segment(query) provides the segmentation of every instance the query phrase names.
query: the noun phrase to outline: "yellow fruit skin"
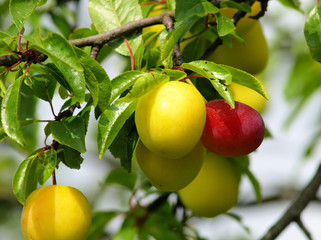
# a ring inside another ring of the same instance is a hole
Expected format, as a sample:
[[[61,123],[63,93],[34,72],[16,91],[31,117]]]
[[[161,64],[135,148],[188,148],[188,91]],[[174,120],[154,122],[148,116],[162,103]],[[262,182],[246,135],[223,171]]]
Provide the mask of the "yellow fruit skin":
[[[260,23],[256,20],[254,24],[250,30],[243,34],[241,33],[246,43],[245,45],[239,41],[233,38],[232,41],[232,47],[230,47],[224,43],[216,49],[208,59],[216,63],[228,65],[242,70],[250,73],[254,75],[263,71],[267,63],[268,59],[268,47]]]
[[[149,179],[153,186],[162,191],[171,192],[180,190],[188,184],[195,178],[199,171],[202,165],[204,159],[205,153],[205,149],[201,143],[198,143],[192,151],[186,155],[180,158],[176,159],[172,159],[166,158],[155,153],[146,148],[143,143],[139,140],[136,150],[136,158],[139,165],[141,169]]]
[[[41,187],[30,194],[22,211],[21,222],[22,232],[25,240],[85,240],[91,224],[91,210],[87,199],[80,191],[72,187],[59,185]]]
[[[232,83],[229,85],[233,93],[235,102],[236,101],[238,101],[246,104],[253,108],[261,114],[264,110],[266,106],[267,101],[265,98],[255,91],[251,89],[241,85],[234,83]]]
[[[170,81],[149,92],[140,98],[137,104],[135,115],[135,122],[139,136],[144,145],[152,151],[165,157],[174,159],[182,157],[191,151],[199,141],[202,134],[206,118],[206,108],[204,99],[197,89],[190,85],[182,82],[174,81]]]
[[[215,155],[207,150],[203,165],[199,173],[193,181],[179,192],[179,196],[185,207],[191,210],[194,215],[205,217],[213,217],[226,212],[231,208],[237,204],[240,179],[240,175],[235,165],[231,160]]]

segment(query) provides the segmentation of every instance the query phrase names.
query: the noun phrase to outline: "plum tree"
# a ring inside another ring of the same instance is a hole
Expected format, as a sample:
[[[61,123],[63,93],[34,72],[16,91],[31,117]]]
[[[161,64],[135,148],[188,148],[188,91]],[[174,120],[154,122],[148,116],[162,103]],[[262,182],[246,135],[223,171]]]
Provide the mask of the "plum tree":
[[[79,240],[85,240],[91,224],[91,209],[87,198],[77,189],[69,186],[55,185],[42,187],[32,192],[27,199],[22,212],[21,220],[21,224],[23,235],[26,240],[68,240],[72,239]]]
[[[178,192],[179,196],[185,207],[191,210],[194,215],[206,217],[213,217],[226,212],[237,204],[238,198],[240,178],[240,174],[235,163],[230,159],[225,158],[216,155],[209,151],[207,151],[205,157],[201,170],[194,180],[188,185]]]
[[[214,153],[224,156],[230,157],[234,157],[246,155],[254,151],[259,147],[263,140],[265,132],[264,122],[261,116],[256,110],[245,104],[236,101],[234,110],[226,101],[222,99],[216,99],[208,102],[206,105],[207,113],[206,122],[201,140],[203,144],[206,148]]]
[[[4,149],[13,148],[20,154],[13,154],[8,166],[0,167],[1,174],[20,162],[8,186],[8,193],[0,196],[2,210],[9,204],[21,209],[9,194],[13,194],[24,207],[21,219],[21,226],[25,239],[94,239],[110,237],[114,239],[199,239],[204,238],[188,219],[192,210],[195,215],[213,217],[228,210],[236,204],[241,173],[245,175],[251,183],[258,202],[267,196],[260,194],[260,186],[250,165],[256,156],[246,156],[259,147],[264,137],[264,123],[259,113],[266,102],[255,91],[268,98],[264,87],[254,75],[264,69],[269,56],[268,51],[280,51],[273,59],[273,66],[266,71],[266,79],[282,76],[285,68],[290,77],[285,93],[289,100],[296,102],[300,108],[293,108],[290,122],[321,85],[317,79],[320,72],[308,71],[309,67],[321,61],[319,16],[320,6],[315,5],[301,31],[293,31],[289,24],[277,25],[278,11],[285,17],[285,11],[273,3],[275,11],[269,16],[267,10],[270,0],[216,0],[212,1],[194,0],[128,0],[106,1],[97,0],[81,1],[37,1],[1,0],[0,29],[0,139]],[[109,166],[98,173],[104,175],[103,187],[96,190],[93,204],[100,204],[105,194],[110,192],[105,185],[115,184],[124,188],[108,196],[108,203],[129,203],[125,208],[102,209],[91,216],[88,201],[79,191],[69,187],[56,185],[56,173],[63,165],[69,170],[59,176],[68,178],[70,169],[94,170],[92,174],[98,174],[95,168],[87,168],[95,161],[86,162],[92,158],[101,158],[99,166]],[[304,207],[315,198],[316,189],[320,182],[321,166],[316,175],[289,208],[297,210],[290,218],[285,212],[283,219],[297,222]],[[253,18],[260,18],[266,14],[272,49],[268,49],[260,22]],[[314,150],[321,135],[317,130],[306,150],[307,156]],[[277,4],[288,5],[302,13],[299,1],[279,0]],[[84,1],[91,20],[84,27],[82,17]],[[12,223],[7,221],[13,214],[7,212],[1,215],[1,224]],[[255,106],[249,100],[253,93],[263,101],[255,100]],[[190,211],[185,211],[177,195],[177,190],[184,204]],[[47,184],[51,177],[54,186],[38,188]],[[91,139],[92,135],[96,135],[96,150]],[[299,224],[306,235],[310,236],[303,224]],[[298,33],[304,34],[308,48]],[[25,160],[19,159],[22,153]],[[250,8],[253,12],[245,14]],[[281,79],[272,83],[279,84]],[[2,165],[4,156],[0,156]],[[204,162],[205,153],[208,161]]]
[[[151,151],[147,148],[144,145],[141,141],[139,141],[136,148],[136,158],[139,165],[142,170],[148,178],[153,185],[158,189],[162,191],[177,191],[184,187],[188,184],[195,178],[199,171],[202,165],[205,154],[205,149],[201,143],[198,143],[192,151],[185,155],[177,159],[172,159],[164,157],[158,154]]]
[[[178,158],[183,156],[190,152],[196,145],[199,141],[205,124],[206,116],[206,109],[205,102],[201,94],[192,86],[182,82],[174,81],[170,81],[151,91],[150,91],[140,98],[137,104],[135,115],[135,121],[138,133],[144,145],[152,151],[168,158]]]

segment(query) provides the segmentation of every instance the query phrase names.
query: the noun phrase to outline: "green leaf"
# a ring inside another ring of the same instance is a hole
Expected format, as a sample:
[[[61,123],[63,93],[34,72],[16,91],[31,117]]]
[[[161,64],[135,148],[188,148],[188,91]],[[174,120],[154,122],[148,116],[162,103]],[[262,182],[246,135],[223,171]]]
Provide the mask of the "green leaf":
[[[187,44],[183,49],[182,52],[184,61],[187,62],[188,62],[192,61],[196,59],[200,59],[204,54],[207,49],[208,45],[208,41],[205,38],[201,37],[196,37],[196,38],[189,42]]]
[[[231,91],[226,85],[227,85],[231,82],[232,78],[232,76],[230,72],[221,66],[212,62],[200,60],[201,61],[195,61],[188,63],[184,63],[180,66],[195,72],[200,75],[208,79],[214,87],[219,94],[228,102],[230,106],[234,108],[234,100],[233,95]]]
[[[24,144],[23,134],[21,128],[21,123],[19,119],[20,105],[20,90],[23,78],[22,76],[18,78],[8,87],[6,94],[3,99],[2,101],[1,108],[1,119],[2,125],[6,134],[12,139],[21,145],[25,145]]]
[[[236,28],[234,24],[231,20],[230,18],[226,17],[219,13],[216,14],[217,22],[217,31],[219,36],[224,36],[235,31]]]
[[[117,184],[122,186],[132,191],[134,188],[136,184],[137,176],[135,173],[130,173],[124,169],[123,168],[119,168],[111,171],[106,178],[105,181],[106,184]]]
[[[47,74],[49,75],[58,82],[61,86],[62,87],[71,92],[72,90],[70,86],[61,72],[53,63],[49,63],[45,65],[42,65]]]
[[[304,29],[304,33],[306,41],[310,49],[311,54],[314,59],[320,62],[321,62],[321,6],[317,6],[319,7],[314,7],[309,14],[309,15],[305,23]]]
[[[53,138],[58,142],[61,144],[68,146],[82,153],[86,152],[85,141],[85,124],[83,120],[80,116],[72,116],[74,117],[64,118],[60,121],[54,121],[51,125],[51,129]]]
[[[105,227],[114,217],[118,215],[118,212],[112,211],[106,211],[102,212],[94,212],[92,216],[92,221],[90,229],[88,234],[86,240],[96,240],[100,238],[103,234],[105,229]]]
[[[130,118],[128,118],[123,126],[118,133],[116,137],[110,146],[109,149],[111,153],[115,158],[119,158],[121,162],[121,166],[129,172],[131,172],[131,163],[133,155],[134,150],[139,137],[135,126],[134,114],[132,114]]]
[[[228,85],[232,82],[232,76],[230,72],[218,64],[209,61],[203,60],[197,60],[199,61],[195,61],[188,63],[184,63],[180,66],[189,70],[193,71],[210,80],[217,79],[223,81]]]
[[[187,75],[184,71],[179,70],[167,69],[161,69],[160,73],[164,74],[168,76],[169,76],[171,81],[176,81],[184,79]]]
[[[221,8],[234,8],[241,11],[248,12],[248,13],[252,11],[251,6],[249,4],[239,3],[232,1],[222,1],[220,4]]]
[[[249,88],[257,92],[263,96],[264,98],[268,99],[268,96],[264,87],[263,83],[258,79],[252,75],[246,72],[236,68],[233,68],[233,67],[221,64],[219,64],[220,66],[224,68],[232,74],[232,81],[239,84]]]
[[[161,59],[166,69],[167,68],[172,68],[172,64],[171,60],[172,56],[172,51],[173,53],[174,48],[185,29],[187,27],[184,25],[182,25],[173,30],[174,31],[169,32],[164,41],[163,46],[161,50]]]
[[[185,20],[187,18],[192,17],[196,15],[199,16],[203,16],[207,14],[208,13],[215,13],[219,12],[219,9],[209,2],[204,0],[188,0],[190,1],[182,0],[176,0],[176,2],[175,17],[178,22]]]
[[[112,85],[111,97],[109,103],[110,104],[115,101],[117,97],[118,97],[126,90],[134,84],[137,79],[138,78],[143,75],[146,75],[147,73],[139,71],[129,71],[121,74],[116,77],[111,81]]]
[[[249,227],[245,225],[245,223],[243,221],[242,217],[240,217],[240,216],[230,212],[226,212],[228,213],[224,213],[228,216],[235,220],[249,235],[251,232]]]
[[[260,185],[259,181],[257,179],[253,173],[248,169],[244,172],[246,174],[251,183],[256,196],[256,200],[259,204],[262,200],[262,197]]]
[[[85,127],[85,136],[87,133],[88,127],[90,116],[91,109],[92,103],[92,102],[93,101],[89,100],[86,105],[77,115],[81,117],[84,123]]]
[[[25,80],[23,85],[22,86],[22,91],[27,94],[29,95],[33,95],[43,100],[47,101],[51,101],[53,97],[55,90],[57,81],[49,74],[38,74],[31,76]]]
[[[94,105],[96,108],[97,104],[102,112],[106,110],[109,105],[109,100],[110,100],[112,84],[106,72],[97,61],[96,61],[86,53],[80,49],[75,47],[75,51],[78,57],[80,62],[85,70],[86,84],[90,92],[93,99]]]
[[[39,121],[35,119],[27,119],[22,121],[21,122],[21,129],[22,129],[27,126],[32,125],[30,124],[36,123]],[[7,138],[8,136],[5,132],[3,127],[1,125],[0,130],[0,142],[1,142]]]
[[[135,110],[137,101],[129,102],[124,102],[117,100],[114,104],[109,107],[101,116],[98,123],[98,138],[97,138],[99,154],[99,158],[102,158],[104,154],[114,140],[120,130],[126,121],[132,114]]]
[[[78,101],[83,102],[85,98],[85,80],[83,71],[84,71],[82,66],[79,61],[73,47],[69,44],[67,40],[58,34],[52,32],[48,37],[44,39],[43,43],[43,47],[37,45],[33,45],[34,48],[40,51],[49,56],[49,57],[59,70],[70,87]]]
[[[8,50],[9,50],[11,49],[9,45],[8,46],[7,42],[2,39],[0,39],[0,55],[7,55],[8,53],[7,49]]]
[[[22,29],[24,25],[27,20],[31,15],[36,7],[41,3],[41,0],[27,0],[29,1],[23,0],[10,0],[9,7],[10,13],[13,20],[13,21],[18,29]]]
[[[138,230],[138,229],[134,227],[132,228],[123,228],[110,239],[113,240],[125,240],[123,239],[130,240],[134,240]]]
[[[302,9],[300,7],[300,1],[298,0],[279,0],[279,2],[281,2],[284,6],[289,7],[293,9],[297,10],[303,13]]]
[[[65,145],[59,145],[58,150],[58,160],[62,162],[68,167],[74,169],[80,169],[81,163],[83,162],[83,158],[81,156],[80,152],[72,148]]]
[[[37,178],[40,185],[42,185],[46,183],[46,182],[52,174],[57,164],[57,153],[54,149],[50,149],[50,150],[44,152],[38,155],[36,159],[38,164],[37,165]]]
[[[136,100],[142,96],[149,91],[150,91],[158,87],[169,80],[170,79],[168,75],[157,73],[159,72],[151,72],[149,73],[138,77],[129,93],[123,98],[121,98],[123,102],[124,101],[131,101]]]
[[[142,18],[142,14],[140,6],[137,0],[130,1],[126,0],[107,0],[109,1],[101,0],[90,0],[88,8],[89,8],[89,13],[92,21],[99,33],[105,32],[121,26],[131,21],[138,20]],[[128,41],[131,48],[132,52],[136,52],[137,49],[142,41],[141,34],[135,36],[131,36],[127,35],[126,37]],[[113,46],[117,52],[123,55],[128,56],[131,54],[122,38],[120,43],[118,42]]]
[[[30,156],[23,161],[21,163],[17,169],[14,175],[13,180],[13,191],[17,199],[20,203],[24,205],[26,200],[30,193],[36,189],[37,187],[37,161],[34,160],[37,158],[37,153]]]
[[[184,236],[182,224],[176,218],[172,211],[172,207],[167,203],[169,202],[165,201],[157,208],[151,213],[143,226],[142,230],[150,235],[157,240],[171,239],[172,240],[183,240],[187,238]],[[167,200],[167,197],[164,199]]]
[[[141,42],[134,53],[134,65],[135,63],[134,69],[141,69],[143,57],[144,55],[144,50],[145,50],[143,41],[141,41]]]

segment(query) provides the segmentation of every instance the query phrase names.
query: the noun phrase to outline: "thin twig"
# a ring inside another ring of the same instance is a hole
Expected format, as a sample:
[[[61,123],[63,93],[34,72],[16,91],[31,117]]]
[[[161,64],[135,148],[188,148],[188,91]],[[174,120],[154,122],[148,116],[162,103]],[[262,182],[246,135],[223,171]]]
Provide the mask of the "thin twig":
[[[57,185],[56,174],[55,173],[55,169],[52,174],[52,185]]]
[[[102,45],[94,45],[91,50],[90,55],[93,59],[96,59],[102,47]]]
[[[299,218],[295,221],[300,228],[306,236],[308,240],[313,240],[312,237],[311,233],[309,231],[305,226],[302,221],[301,218]]]
[[[300,193],[298,196],[288,208],[284,214],[281,217],[268,231],[260,240],[272,240],[276,238],[290,223],[294,221],[298,223],[298,219],[299,219],[302,212],[305,209],[309,202],[315,199],[316,193],[321,183],[321,164],[320,164],[314,176],[306,186]]]

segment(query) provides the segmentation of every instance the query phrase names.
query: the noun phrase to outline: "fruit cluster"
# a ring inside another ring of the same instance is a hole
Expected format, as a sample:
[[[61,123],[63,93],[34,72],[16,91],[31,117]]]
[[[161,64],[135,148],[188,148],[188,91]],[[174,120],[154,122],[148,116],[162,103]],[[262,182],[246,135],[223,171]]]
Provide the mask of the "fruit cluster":
[[[245,104],[235,101],[235,108],[231,108],[224,99],[215,99],[206,103],[203,97],[193,85],[178,81],[170,81],[143,95],[138,101],[135,114],[135,122],[140,139],[136,147],[135,154],[139,166],[155,187],[163,191],[177,191],[183,203],[197,215],[211,217],[226,211],[236,204],[240,179],[240,173],[235,162],[227,157],[235,157],[247,155],[257,149],[263,141],[265,130],[262,117],[257,111]]]

